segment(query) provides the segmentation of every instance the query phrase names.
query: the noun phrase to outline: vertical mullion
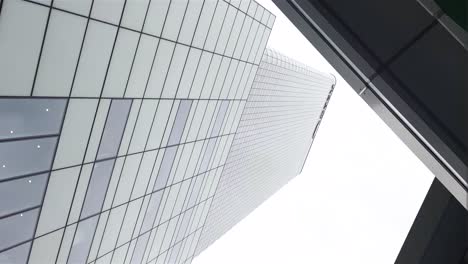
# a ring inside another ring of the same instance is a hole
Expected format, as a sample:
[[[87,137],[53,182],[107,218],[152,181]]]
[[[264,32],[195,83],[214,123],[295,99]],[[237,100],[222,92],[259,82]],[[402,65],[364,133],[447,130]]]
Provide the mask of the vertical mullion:
[[[128,156],[128,153],[138,120],[143,103],[146,92],[151,74],[152,69],[159,47],[161,40],[159,40],[154,54],[150,70],[149,71],[148,77],[143,94],[142,101],[139,108],[130,140],[126,153]],[[150,5],[151,5],[151,0],[149,0],[147,6],[141,29],[141,33],[138,40],[137,45],[128,78],[124,93],[124,97],[125,96],[135,60],[137,55],[138,49],[140,43],[147,17]],[[117,245],[121,230],[122,230],[122,226],[126,216],[128,208],[127,204],[124,214],[123,218],[122,223],[119,229],[119,233],[117,237],[115,246]],[[134,177],[138,177],[138,173],[146,150],[147,143],[149,138],[147,138],[141,159],[138,167],[136,176]],[[153,123],[157,114],[157,110],[159,107],[160,101],[158,101],[155,112],[153,118]],[[140,215],[141,208],[144,202],[144,198],[143,198],[139,211],[137,218],[137,222]],[[165,22],[167,19],[167,15],[170,9],[168,8],[164,19],[163,26],[164,27]],[[124,259],[126,259],[130,248],[130,244],[128,246]],[[116,188],[118,188],[123,170],[122,170],[119,176],[119,179]],[[130,243],[136,228],[136,224],[133,229],[132,234],[130,238]],[[131,192],[133,192],[136,180],[136,178],[135,179],[132,186]],[[115,250],[113,250],[111,258],[111,263],[114,256]],[[149,198],[154,194],[152,193],[147,195]],[[113,199],[112,204],[115,199],[116,194],[115,192]],[[151,126],[148,136],[150,135],[152,127]],[[124,161],[124,166],[126,161],[126,155]],[[159,150],[156,158],[158,158],[159,154]],[[147,205],[149,207],[149,201]],[[146,192],[144,197],[146,196]]]
[[[36,67],[32,85],[31,89],[30,96],[33,96],[33,93],[37,77],[38,71],[40,64],[41,59],[47,34],[49,24],[52,11],[54,2],[54,0],[51,0],[51,1],[45,27],[44,32],[38,59]],[[3,6],[3,0],[1,0],[0,5],[0,13],[1,15],[1,10]],[[29,260],[29,255],[28,257],[28,262]]]

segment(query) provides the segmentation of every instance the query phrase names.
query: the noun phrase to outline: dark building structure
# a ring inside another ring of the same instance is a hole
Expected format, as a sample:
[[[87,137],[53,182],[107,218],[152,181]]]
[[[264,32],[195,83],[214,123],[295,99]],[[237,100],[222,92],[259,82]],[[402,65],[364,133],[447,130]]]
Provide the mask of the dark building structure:
[[[416,218],[407,238],[400,251],[395,263],[399,264],[422,263],[427,264],[450,263],[463,264],[468,263],[468,256],[466,252],[468,245],[466,237],[468,233],[466,224],[467,218],[467,212],[463,206],[453,197],[437,179],[435,179],[426,197]]]
[[[407,1],[403,0],[387,1],[359,0],[355,1],[303,0],[273,0],[276,4],[354,89],[429,168],[436,177],[398,258],[396,263],[464,263],[467,246],[466,219],[468,180],[468,63],[467,2],[463,0],[457,1],[435,1],[429,0]]]

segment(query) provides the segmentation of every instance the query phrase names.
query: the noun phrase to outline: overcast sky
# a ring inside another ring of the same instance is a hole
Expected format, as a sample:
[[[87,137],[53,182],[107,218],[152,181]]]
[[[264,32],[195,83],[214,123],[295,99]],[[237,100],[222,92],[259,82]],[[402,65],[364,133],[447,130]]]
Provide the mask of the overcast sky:
[[[350,87],[270,0],[257,1],[277,16],[270,38],[269,46],[290,57],[311,66],[320,71],[334,74],[337,78],[337,85],[311,150],[303,172],[196,258],[193,264],[308,263],[341,263],[376,264],[393,263],[433,179],[433,175]]]

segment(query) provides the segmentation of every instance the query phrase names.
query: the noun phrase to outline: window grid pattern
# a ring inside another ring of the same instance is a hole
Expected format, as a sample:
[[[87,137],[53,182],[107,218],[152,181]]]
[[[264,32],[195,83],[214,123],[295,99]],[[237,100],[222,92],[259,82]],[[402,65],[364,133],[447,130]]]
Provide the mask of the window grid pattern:
[[[267,49],[262,60],[251,90],[226,163],[195,253],[197,255],[225,233],[257,207],[286,183],[300,173],[327,103],[330,97],[335,81],[333,76],[320,73],[273,50]]]
[[[76,1],[42,0],[4,0],[0,16],[0,117],[4,121],[0,131],[0,263],[182,263],[193,254],[226,160],[274,21],[274,16],[254,1],[194,0],[178,1],[84,0]]]

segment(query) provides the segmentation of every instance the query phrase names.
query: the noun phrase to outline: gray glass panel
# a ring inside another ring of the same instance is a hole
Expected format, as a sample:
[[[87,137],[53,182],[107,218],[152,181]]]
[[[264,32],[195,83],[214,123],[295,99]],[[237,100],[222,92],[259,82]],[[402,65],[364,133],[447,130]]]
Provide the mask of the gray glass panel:
[[[168,143],[168,145],[172,145],[179,144],[184,130],[187,119],[191,109],[192,101],[190,100],[182,100],[179,105],[179,107],[176,116],[175,121],[172,128]]]
[[[210,139],[208,145],[204,154],[203,159],[199,170],[199,174],[201,172],[205,172],[208,168],[209,162],[213,153],[214,148],[216,144],[216,139]]]
[[[168,262],[166,263],[176,263],[176,259],[177,257],[182,244],[183,243],[179,243],[175,245],[172,249],[170,253],[170,257],[169,255]]]
[[[122,137],[130,109],[131,105],[131,100],[113,100],[110,108],[101,141],[97,157],[97,159],[102,159],[106,158],[115,157],[117,153]]]
[[[175,147],[166,148],[163,159],[161,163],[155,185],[153,190],[157,190],[165,187],[175,158],[177,151],[178,146],[173,146]]]
[[[0,99],[0,119],[2,123],[0,127],[0,139],[6,139],[13,138],[34,136],[52,134],[58,134],[60,129],[66,104],[66,99]]]
[[[92,240],[95,230],[97,224],[98,216],[96,216],[85,220],[79,223],[77,229],[69,257],[67,264],[81,264],[86,263]]]
[[[21,175],[50,170],[50,168],[57,141],[57,137],[51,137],[47,138],[6,142],[0,143],[0,180],[2,180]]]
[[[145,232],[149,230],[153,227],[153,223],[160,204],[163,191],[159,191],[153,194],[152,194],[144,220],[142,226],[140,233],[140,234]]]
[[[225,117],[226,113],[227,110],[229,105],[229,101],[222,101],[218,112],[211,135],[211,137],[219,135],[223,121]]]
[[[131,264],[138,264],[142,263],[142,260],[145,249],[148,242],[150,232],[149,232],[144,235],[138,238],[134,251],[133,256],[131,260]]]
[[[25,264],[27,260],[28,255],[31,243],[32,242],[29,242],[16,247],[15,247],[4,252],[0,253],[0,263],[5,264]]]
[[[194,206],[198,195],[200,191],[203,180],[204,176],[205,178],[205,173],[201,175],[197,176],[195,180],[194,187],[191,194],[188,204],[188,207],[192,207]]]
[[[23,210],[29,208],[40,205],[42,200],[48,176],[48,173],[38,175],[0,183],[0,217],[9,214]]]
[[[0,250],[1,250],[32,238],[34,233],[35,225],[37,220],[39,209],[35,209],[23,213],[0,219]]]
[[[101,211],[102,206],[105,196],[107,188],[113,168],[114,163],[115,159],[99,162],[95,163],[91,178],[82,210],[81,219],[88,217]]]
[[[182,221],[180,225],[179,232],[178,234],[175,242],[178,242],[182,240],[187,230],[187,228],[190,222],[189,220],[190,220],[193,210],[193,208],[191,208],[184,213],[184,216]]]

